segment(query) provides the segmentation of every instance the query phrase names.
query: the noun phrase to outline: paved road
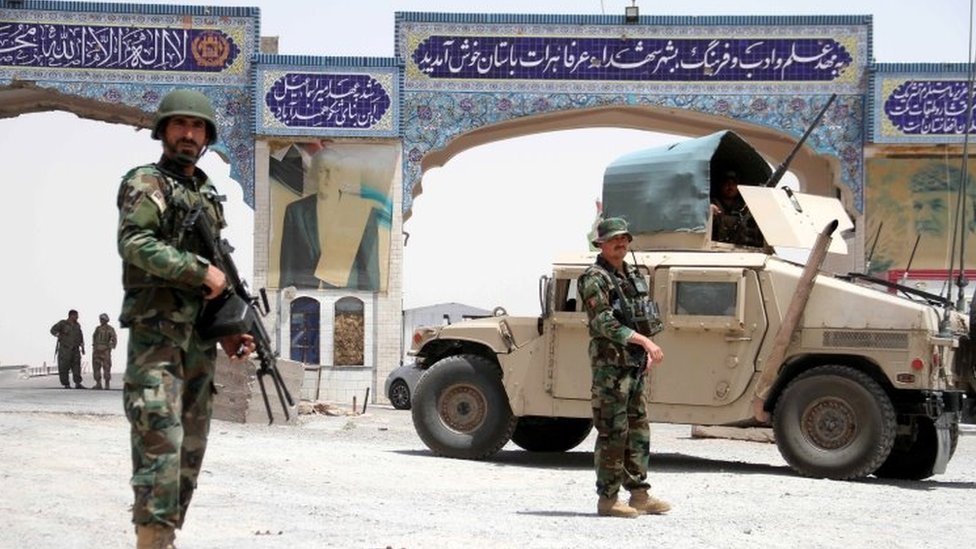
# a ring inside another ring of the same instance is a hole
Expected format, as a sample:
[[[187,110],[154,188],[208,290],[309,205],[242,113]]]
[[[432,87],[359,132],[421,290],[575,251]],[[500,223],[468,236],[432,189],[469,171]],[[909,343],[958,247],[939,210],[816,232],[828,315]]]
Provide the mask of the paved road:
[[[243,425],[215,420],[198,492],[178,544],[182,548],[484,548],[689,548],[925,547],[969,544],[976,536],[973,515],[976,504],[976,436],[964,436],[946,473],[920,482],[863,481],[843,482],[798,477],[785,465],[774,445],[715,439],[692,439],[686,426],[652,425],[652,478],[655,492],[675,504],[670,515],[629,520],[596,517],[593,487],[592,438],[567,454],[532,454],[508,444],[492,461],[478,462],[433,457],[414,434],[409,413],[371,405],[367,414],[347,417],[303,416],[296,425]],[[20,379],[15,371],[0,371],[0,548],[51,548],[131,547],[128,426],[121,412],[121,391],[63,390],[54,378]]]

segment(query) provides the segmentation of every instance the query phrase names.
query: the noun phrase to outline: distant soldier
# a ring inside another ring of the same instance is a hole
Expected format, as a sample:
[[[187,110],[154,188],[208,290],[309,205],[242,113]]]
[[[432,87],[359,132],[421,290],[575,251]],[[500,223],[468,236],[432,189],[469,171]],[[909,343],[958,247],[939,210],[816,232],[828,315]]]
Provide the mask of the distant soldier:
[[[73,377],[74,384],[77,389],[83,389],[81,373],[80,356],[84,354],[84,345],[83,336],[78,319],[78,311],[71,309],[68,314],[68,318],[59,321],[51,327],[50,333],[57,338],[56,352],[60,382],[65,389],[70,389],[69,378],[69,369]]]
[[[713,240],[740,245],[760,248],[764,246],[764,238],[759,228],[738,188],[739,184],[739,177],[735,171],[730,170],[725,173],[724,178],[717,189],[717,196],[713,197],[710,207],[713,215]]]
[[[92,337],[93,343],[92,365],[95,384],[94,389],[103,389],[101,380],[104,375],[105,382],[104,389],[106,390],[110,389],[111,369],[111,352],[116,348],[117,342],[117,338],[115,330],[112,326],[108,324],[109,318],[108,314],[102,313],[99,317],[100,324],[95,330]]]

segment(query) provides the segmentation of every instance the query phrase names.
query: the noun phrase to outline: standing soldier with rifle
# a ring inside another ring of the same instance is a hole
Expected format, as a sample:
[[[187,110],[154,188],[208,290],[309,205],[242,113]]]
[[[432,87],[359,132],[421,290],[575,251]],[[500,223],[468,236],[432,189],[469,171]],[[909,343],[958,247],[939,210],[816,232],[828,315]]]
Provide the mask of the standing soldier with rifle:
[[[68,317],[59,321],[51,327],[50,333],[57,338],[56,353],[60,383],[66,389],[70,389],[69,378],[69,372],[77,389],[83,389],[81,373],[80,356],[84,354],[84,344],[83,335],[78,320],[78,312],[73,309],[68,312]]]
[[[162,158],[156,163],[138,167],[125,174],[118,193],[118,248],[123,261],[124,296],[120,324],[130,330],[123,402],[131,427],[134,504],[132,508],[138,547],[172,547],[176,529],[183,525],[204,457],[212,412],[216,347],[214,340],[203,340],[196,328],[206,301],[223,294],[228,283],[224,273],[214,265],[198,235],[182,231],[184,219],[196,205],[207,209],[216,235],[225,225],[220,198],[206,174],[195,165],[217,137],[214,109],[205,94],[189,90],[174,90],[162,98],[155,116],[151,137],[162,142]],[[255,349],[252,336],[234,333],[218,340],[225,353],[232,358],[244,358]]]
[[[647,283],[635,267],[624,262],[632,237],[623,218],[609,218],[600,222],[592,244],[600,249],[596,262],[581,275],[578,284],[580,299],[587,314],[590,338],[589,353],[592,370],[592,400],[594,425],[598,433],[594,454],[599,515],[632,518],[644,514],[661,514],[670,510],[670,504],[649,495],[650,484],[646,482],[649,458],[649,425],[645,392],[646,367],[663,361],[663,350],[648,338],[658,331],[656,311],[649,300]],[[621,486],[631,492],[628,504],[617,499]]]

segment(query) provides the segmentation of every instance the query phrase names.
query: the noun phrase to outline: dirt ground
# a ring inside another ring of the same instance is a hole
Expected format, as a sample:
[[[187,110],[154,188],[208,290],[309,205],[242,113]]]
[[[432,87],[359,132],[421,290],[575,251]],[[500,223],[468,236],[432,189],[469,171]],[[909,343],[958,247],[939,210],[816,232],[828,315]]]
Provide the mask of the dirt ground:
[[[700,548],[915,547],[968,544],[976,535],[972,509],[976,509],[976,436],[967,428],[946,473],[921,482],[867,480],[847,482],[803,478],[791,472],[772,444],[716,439],[691,439],[689,426],[652,425],[652,492],[674,504],[670,515],[622,519],[597,517],[592,466],[592,437],[572,452],[557,455],[531,454],[509,444],[492,461],[478,462],[434,458],[413,431],[410,413],[372,404],[363,416],[303,416],[297,425],[248,425],[215,421],[199,489],[177,542],[179,548],[562,548],[637,547]],[[0,371],[0,548],[45,548],[134,547],[130,516],[128,426],[121,412],[121,391],[63,390],[53,377],[22,379],[16,370]]]

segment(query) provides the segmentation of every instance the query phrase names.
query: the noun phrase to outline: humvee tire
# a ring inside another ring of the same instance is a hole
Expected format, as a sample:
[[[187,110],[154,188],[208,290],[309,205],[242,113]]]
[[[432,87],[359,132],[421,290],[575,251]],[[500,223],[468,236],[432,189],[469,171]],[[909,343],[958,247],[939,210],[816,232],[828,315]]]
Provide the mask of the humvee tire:
[[[471,459],[484,459],[496,453],[509,441],[518,420],[513,415],[501,380],[498,365],[489,359],[475,355],[466,354],[446,357],[433,364],[424,374],[415,389],[412,404],[412,418],[416,431],[424,443],[436,454],[452,458]]]
[[[588,437],[593,427],[593,421],[588,418],[575,418],[527,416],[519,418],[511,440],[524,450],[535,452],[563,452],[573,449]]]
[[[815,367],[801,374],[789,384],[780,396],[774,409],[773,426],[777,445],[783,457],[794,470],[805,476],[843,480],[864,477],[876,471],[888,457],[894,442],[896,431],[895,411],[891,400],[879,384],[864,373],[849,367],[837,365]]]
[[[896,437],[892,450],[887,459],[875,472],[875,477],[908,480],[921,480],[932,476],[937,452],[937,441],[934,421],[927,417],[917,417],[909,432]],[[959,426],[956,422],[950,428],[950,457],[954,452],[958,442]]]

